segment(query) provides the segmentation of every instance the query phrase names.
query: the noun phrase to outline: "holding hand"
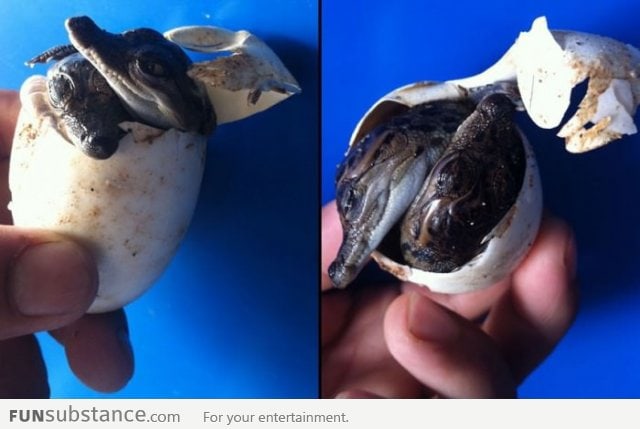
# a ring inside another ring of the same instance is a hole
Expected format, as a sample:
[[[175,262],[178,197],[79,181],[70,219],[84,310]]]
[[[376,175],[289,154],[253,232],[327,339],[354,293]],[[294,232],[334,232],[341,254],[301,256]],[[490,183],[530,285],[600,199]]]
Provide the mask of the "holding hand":
[[[133,370],[133,356],[128,337],[126,318],[122,310],[103,314],[85,315],[97,292],[98,275],[94,261],[86,249],[64,237],[50,232],[24,229],[11,226],[11,214],[7,207],[10,200],[8,185],[8,173],[12,139],[20,106],[18,94],[12,91],[0,91],[0,349],[0,398],[49,397],[47,374],[39,347],[33,333],[48,330],[64,347],[71,369],[87,386],[100,391],[113,391],[122,388],[131,377]]]
[[[457,295],[436,294],[416,285],[397,282],[371,285],[353,284],[344,290],[333,290],[327,272],[339,246],[342,234],[335,203],[329,203],[322,211],[322,292],[321,317],[322,351],[322,397],[378,397],[393,398],[438,396],[460,398],[515,397],[519,385],[550,353],[571,325],[577,310],[577,289],[575,285],[576,251],[571,229],[560,220],[548,216],[544,219],[537,239],[526,258],[509,278],[489,288],[475,292]]]

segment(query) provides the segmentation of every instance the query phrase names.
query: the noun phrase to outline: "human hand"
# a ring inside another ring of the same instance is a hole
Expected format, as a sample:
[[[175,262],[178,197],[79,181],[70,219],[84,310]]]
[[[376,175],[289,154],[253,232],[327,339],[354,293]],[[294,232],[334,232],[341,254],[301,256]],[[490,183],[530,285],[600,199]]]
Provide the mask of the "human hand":
[[[84,248],[62,236],[47,231],[29,230],[12,226],[11,213],[7,208],[10,198],[8,175],[11,145],[20,103],[16,91],[0,91],[0,398],[49,397],[47,374],[38,343],[33,333],[48,330],[53,337],[64,346],[68,362],[75,375],[88,386],[99,391],[109,392],[122,388],[133,374],[133,353],[129,342],[126,318],[122,310],[101,314],[84,314],[97,294],[98,274],[92,256]]]
[[[322,346],[321,373],[322,397],[363,398],[445,397],[464,398],[515,397],[519,385],[550,353],[572,323],[577,310],[577,289],[575,285],[576,250],[571,230],[564,222],[550,216],[544,218],[538,237],[526,258],[509,278],[484,290],[460,295],[437,294],[412,284],[396,282],[375,285],[353,284],[344,290],[333,290],[327,272],[340,244],[342,233],[336,207],[334,201],[322,209],[322,268],[321,338]]]

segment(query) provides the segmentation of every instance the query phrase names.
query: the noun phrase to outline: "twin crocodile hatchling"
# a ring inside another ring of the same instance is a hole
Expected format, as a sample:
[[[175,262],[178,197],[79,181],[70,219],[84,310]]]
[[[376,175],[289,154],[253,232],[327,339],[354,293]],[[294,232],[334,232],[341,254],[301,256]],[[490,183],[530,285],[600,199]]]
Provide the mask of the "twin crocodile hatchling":
[[[102,30],[89,17],[75,17],[66,21],[66,27],[72,44],[60,46],[50,49],[27,62],[31,65],[52,60],[58,60],[47,73],[47,83],[51,105],[62,119],[61,128],[70,140],[90,156],[99,159],[106,159],[115,152],[124,132],[118,125],[123,121],[132,120],[163,129],[175,128],[179,130],[210,134],[215,127],[215,114],[204,89],[186,74],[191,61],[179,46],[169,41],[157,31],[145,28],[127,31],[121,34],[115,34]]]
[[[34,75],[25,80],[20,89],[21,109],[15,131],[9,168],[10,206],[14,224],[21,227],[45,229],[73,239],[91,251],[98,267],[99,287],[96,298],[88,311],[94,313],[114,310],[132,301],[153,285],[170,262],[188,228],[196,206],[204,171],[208,139],[218,125],[239,120],[269,108],[300,90],[296,81],[266,44],[246,31],[235,32],[210,26],[189,26],[173,29],[164,34],[145,28],[116,33],[101,30],[89,17],[74,17],[65,22],[71,44],[54,47],[35,57],[29,64],[54,61],[46,76]],[[195,47],[196,40],[198,49],[213,54],[231,51],[193,64],[183,50]]]

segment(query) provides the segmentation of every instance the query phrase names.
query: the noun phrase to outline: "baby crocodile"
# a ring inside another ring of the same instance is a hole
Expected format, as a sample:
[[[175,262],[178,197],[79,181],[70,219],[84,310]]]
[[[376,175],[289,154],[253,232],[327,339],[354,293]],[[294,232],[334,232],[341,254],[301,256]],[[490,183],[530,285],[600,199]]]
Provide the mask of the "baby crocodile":
[[[336,287],[344,288],[353,280],[365,264],[369,256],[391,234],[392,241],[396,239],[403,261],[412,267],[431,272],[451,272],[470,261],[485,248],[487,236],[516,201],[524,179],[526,160],[521,138],[513,122],[514,105],[507,95],[500,93],[489,93],[476,104],[469,98],[454,100],[440,100],[418,105],[378,126],[351,147],[338,172],[336,201],[343,228],[343,240],[336,259],[329,267],[329,276]],[[399,226],[399,237],[394,236]]]
[[[191,61],[179,46],[169,41],[161,34],[155,30],[144,28],[127,31],[121,34],[113,34],[101,29],[88,17],[74,17],[68,19],[65,24],[72,44],[105,78],[130,112],[140,121],[159,128],[175,128],[182,131],[210,134],[215,127],[215,114],[205,90],[190,78],[187,74]]]
[[[88,156],[98,159],[108,159],[117,149],[119,141],[126,133],[117,125],[124,121],[131,121],[132,117],[124,107],[115,92],[111,89],[106,80],[83,56],[66,47],[59,47],[50,50],[33,59],[30,63],[43,62],[53,59],[58,61],[47,71],[47,86],[50,104],[60,117],[59,128],[69,141],[78,147]]]
[[[156,31],[144,28],[128,31],[120,35],[109,33],[101,29],[88,17],[77,17],[66,20],[66,25],[72,45],[58,46],[48,50],[26,63],[31,64],[57,60],[46,75],[50,103],[63,120],[60,126],[71,142],[93,158],[104,159],[112,155],[117,148],[119,139],[125,134],[117,125],[123,121],[134,120],[162,129],[176,128],[181,131],[209,134],[214,130],[216,123],[213,108],[205,91],[186,74],[191,61],[179,46],[169,41]]]

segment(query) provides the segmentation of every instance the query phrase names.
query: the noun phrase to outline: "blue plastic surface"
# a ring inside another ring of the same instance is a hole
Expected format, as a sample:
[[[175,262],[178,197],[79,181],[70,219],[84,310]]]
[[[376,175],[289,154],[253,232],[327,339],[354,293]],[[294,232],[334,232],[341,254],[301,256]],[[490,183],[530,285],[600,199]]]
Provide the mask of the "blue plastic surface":
[[[550,28],[576,30],[605,35],[640,47],[638,20],[640,5],[636,2],[613,0],[602,2],[567,1],[455,1],[423,2],[411,0],[381,1],[354,0],[349,2],[326,0],[322,4],[322,136],[323,144],[322,177],[323,204],[333,199],[335,170],[345,151],[353,128],[369,107],[381,96],[402,85],[423,80],[444,80],[470,76],[483,70],[497,60],[522,31],[527,31],[536,17],[546,14]],[[578,156],[568,154],[553,130],[539,130],[523,118],[523,127],[533,144],[540,164],[546,208],[570,222],[575,230],[579,253],[578,272],[581,295],[581,306],[576,322],[548,360],[525,381],[519,392],[522,397],[612,397],[640,397],[640,242],[640,210],[638,184],[640,180],[640,136],[634,135],[594,152]]]
[[[126,308],[135,355],[136,372],[130,383],[117,394],[101,395],[86,388],[70,373],[61,347],[45,334],[39,335],[48,366],[53,397],[144,397],[148,398],[291,397],[316,397],[318,356],[317,340],[318,180],[318,2],[303,0],[265,0],[173,1],[139,2],[124,0],[101,2],[86,0],[70,2],[3,0],[0,4],[0,87],[16,89],[29,74],[45,72],[46,67],[31,70],[23,65],[24,61],[52,46],[69,42],[62,22],[69,16],[90,15],[101,27],[113,32],[144,26],[163,31],[183,25],[214,25],[234,30],[247,29],[271,46],[302,86],[303,91],[269,110],[242,121],[221,126],[209,143],[206,170],[198,206],[187,236],[167,271],[149,292]]]

